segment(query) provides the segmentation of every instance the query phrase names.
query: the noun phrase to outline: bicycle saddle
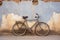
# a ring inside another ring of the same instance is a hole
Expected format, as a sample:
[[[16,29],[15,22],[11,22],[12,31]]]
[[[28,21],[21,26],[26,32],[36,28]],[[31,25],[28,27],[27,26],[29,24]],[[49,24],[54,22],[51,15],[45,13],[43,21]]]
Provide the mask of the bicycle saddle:
[[[24,19],[28,18],[28,16],[23,16],[23,20]]]

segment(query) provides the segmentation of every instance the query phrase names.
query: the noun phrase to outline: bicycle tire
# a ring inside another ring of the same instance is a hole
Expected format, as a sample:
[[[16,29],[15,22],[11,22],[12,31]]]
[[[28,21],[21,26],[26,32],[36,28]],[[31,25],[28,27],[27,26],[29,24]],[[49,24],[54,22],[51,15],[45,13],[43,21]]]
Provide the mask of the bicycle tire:
[[[48,24],[43,22],[39,22],[35,28],[36,35],[41,36],[45,36],[49,34],[50,30],[49,25]],[[44,27],[45,27],[45,28],[44,29]],[[40,28],[40,29],[39,30],[39,28]]]
[[[19,22],[19,23],[16,24],[16,23],[13,25],[12,30],[13,35],[18,36],[18,35],[23,36],[24,35],[26,31],[26,27],[23,23]],[[18,29],[18,30],[13,28],[17,27]],[[22,26],[18,26],[18,24],[20,25]],[[21,32],[22,32],[22,33],[21,34]]]

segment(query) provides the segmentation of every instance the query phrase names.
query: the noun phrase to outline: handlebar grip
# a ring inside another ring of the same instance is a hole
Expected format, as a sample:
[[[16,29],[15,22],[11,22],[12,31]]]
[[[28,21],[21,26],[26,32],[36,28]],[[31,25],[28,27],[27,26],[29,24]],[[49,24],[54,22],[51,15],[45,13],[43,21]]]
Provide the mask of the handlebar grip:
[[[38,15],[38,13],[35,14]]]
[[[37,16],[34,17],[37,18]]]

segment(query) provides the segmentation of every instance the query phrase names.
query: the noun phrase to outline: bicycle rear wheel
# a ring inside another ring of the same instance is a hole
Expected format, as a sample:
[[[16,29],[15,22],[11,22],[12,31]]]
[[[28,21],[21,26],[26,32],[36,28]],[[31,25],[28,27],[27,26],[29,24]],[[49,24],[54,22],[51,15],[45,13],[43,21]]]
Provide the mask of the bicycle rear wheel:
[[[37,26],[36,25],[35,30],[36,34],[40,36],[40,35],[44,35],[45,36],[49,34],[50,28],[49,30],[49,25],[43,22],[39,22]]]
[[[21,35],[21,36],[25,34],[26,30],[26,26],[22,23],[20,22],[18,23],[13,25],[12,30],[13,35],[18,36],[16,35]]]

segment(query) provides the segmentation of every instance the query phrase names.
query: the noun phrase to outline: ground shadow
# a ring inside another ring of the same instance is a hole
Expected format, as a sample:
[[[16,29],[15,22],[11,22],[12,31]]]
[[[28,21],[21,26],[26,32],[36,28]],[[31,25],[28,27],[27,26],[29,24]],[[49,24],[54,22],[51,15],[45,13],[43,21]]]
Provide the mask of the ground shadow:
[[[12,32],[13,31],[4,30],[2,31],[0,31],[0,36],[5,35],[13,35]],[[60,35],[60,33],[56,32],[57,31],[50,30],[49,34],[47,35]],[[26,34],[23,36],[34,36],[36,34],[33,34],[27,30]]]

